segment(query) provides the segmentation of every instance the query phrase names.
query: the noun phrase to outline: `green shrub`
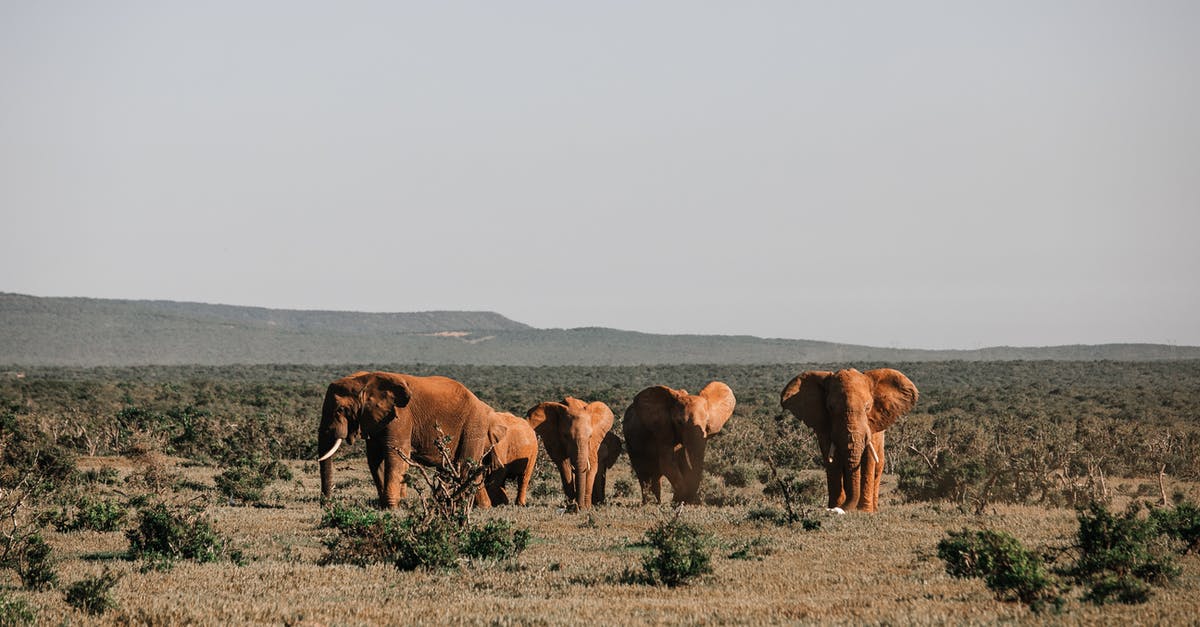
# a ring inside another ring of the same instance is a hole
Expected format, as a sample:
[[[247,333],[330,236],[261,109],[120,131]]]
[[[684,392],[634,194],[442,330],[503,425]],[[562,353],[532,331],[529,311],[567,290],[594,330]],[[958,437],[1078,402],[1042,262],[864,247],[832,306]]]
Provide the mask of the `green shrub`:
[[[336,502],[326,509],[319,526],[323,528],[332,528],[349,533],[355,533],[378,522],[385,514],[377,510],[346,505],[340,502]]]
[[[84,483],[98,483],[104,485],[115,485],[118,483],[119,473],[115,468],[103,467],[103,468],[88,470],[81,473],[80,478]]]
[[[786,472],[774,479],[766,475],[762,492],[765,496],[773,498],[784,497],[785,491],[795,502],[812,504],[826,501],[827,495],[827,487],[824,479],[815,477],[801,478],[794,472]]]
[[[289,468],[279,460],[260,461],[256,458],[240,458],[230,467],[214,478],[217,488],[229,499],[249,503],[258,503],[262,501],[264,489],[274,480],[292,480],[292,474]]]
[[[393,564],[400,570],[413,570],[417,568],[434,569],[447,569],[456,566],[460,549],[453,525],[444,520],[435,518],[422,522],[410,517],[405,522],[395,544]]]
[[[160,502],[140,509],[137,527],[125,532],[129,542],[129,558],[135,559],[163,560],[167,562],[177,559],[188,559],[203,563],[219,561],[228,558],[238,563],[241,559],[240,552],[229,550],[229,540],[214,529],[211,522],[203,513],[203,509],[194,507],[173,509]]]
[[[786,515],[784,511],[773,507],[754,507],[749,509],[746,516],[747,520],[754,522],[771,522],[777,524],[786,524]]]
[[[744,465],[739,464],[733,466],[721,474],[726,486],[733,487],[747,487],[754,478],[754,475],[750,468]]]
[[[518,529],[514,531],[512,522],[501,519],[494,519],[468,530],[463,541],[462,552],[466,556],[478,559],[502,560],[514,558],[528,546],[530,535],[528,529]]]
[[[119,576],[107,570],[98,577],[89,577],[74,583],[65,590],[65,600],[71,606],[92,615],[99,615],[116,607],[117,603],[111,592],[113,588],[119,580]]]
[[[231,500],[254,503],[261,501],[265,487],[269,483],[269,479],[255,468],[244,466],[238,466],[224,471],[214,477],[217,488],[227,497]]]
[[[1122,515],[1114,515],[1103,504],[1093,503],[1076,514],[1079,523],[1077,545],[1078,559],[1064,572],[1092,589],[1084,597],[1100,605],[1114,597],[1122,603],[1142,603],[1150,597],[1150,589],[1134,582],[1162,583],[1174,578],[1180,571],[1173,561],[1154,520],[1138,518],[1139,507],[1133,503]]]
[[[1154,508],[1150,510],[1149,515],[1150,520],[1159,533],[1182,542],[1184,552],[1200,552],[1200,507],[1188,501],[1181,501],[1172,508]]]
[[[976,531],[964,530],[960,532],[952,532],[937,545],[938,555],[946,564],[945,568],[948,574],[959,578],[972,577],[983,578],[987,586],[1001,600],[1016,600],[1029,605],[1036,613],[1049,608],[1061,609],[1064,601],[1060,595],[1058,582],[1047,569],[1041,557],[1023,547],[1017,539],[1007,533],[988,530]]]
[[[28,535],[13,537],[12,543],[6,546],[3,566],[15,570],[25,588],[33,590],[43,590],[54,586],[59,579],[51,558],[51,548],[39,532]]]
[[[686,584],[698,576],[712,572],[709,539],[700,529],[675,519],[662,522],[645,533],[645,541],[654,551],[643,558],[643,570],[646,581],[660,583],[673,587]]]
[[[394,563],[398,561],[398,555],[406,544],[411,544],[408,537],[413,522],[411,518],[401,519],[390,513],[338,504],[326,511],[320,526],[336,529],[341,533],[325,541],[327,551],[320,561],[321,565],[332,564],[351,564],[363,567],[375,563]],[[419,562],[411,567],[420,565],[418,557],[413,559]],[[425,555],[424,551],[419,551],[421,556]]]
[[[54,527],[61,532],[69,532],[81,530],[90,530],[104,532],[118,531],[126,519],[126,508],[116,500],[94,499],[83,495],[77,503],[77,508],[72,517],[63,509],[54,520]]]
[[[529,531],[525,529],[513,530],[511,522],[497,519],[480,525],[465,524],[459,527],[455,522],[436,517],[426,518],[412,512],[403,519],[392,514],[338,505],[327,511],[321,526],[337,528],[341,533],[325,542],[327,551],[321,560],[322,564],[342,563],[363,566],[375,563],[391,563],[401,570],[452,568],[456,565],[460,556],[478,559],[502,560],[514,558],[529,545]]]
[[[1088,590],[1084,595],[1082,599],[1101,605],[1113,600],[1126,604],[1139,604],[1147,602],[1152,594],[1151,587],[1147,582],[1129,575],[1107,574],[1092,580]]]
[[[64,447],[60,446],[44,433],[25,416],[19,416],[13,412],[0,413],[0,488],[10,489],[24,483],[32,494],[42,494],[73,479],[77,474],[74,456]]]
[[[0,589],[0,625],[6,626],[14,626],[31,624],[35,623],[36,615],[33,609],[22,599],[9,597],[6,591]]]

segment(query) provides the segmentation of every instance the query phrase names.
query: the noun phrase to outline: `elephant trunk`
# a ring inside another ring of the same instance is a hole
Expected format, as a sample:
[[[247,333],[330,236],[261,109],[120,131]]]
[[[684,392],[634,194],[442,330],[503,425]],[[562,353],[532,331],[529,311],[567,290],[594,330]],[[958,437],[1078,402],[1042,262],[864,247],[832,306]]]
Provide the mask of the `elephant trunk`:
[[[843,473],[843,487],[845,494],[845,500],[842,506],[844,510],[856,509],[861,496],[862,462],[868,438],[864,435],[853,434],[849,445]]]
[[[698,494],[702,477],[706,446],[706,438],[703,429],[696,429],[685,432],[683,439],[683,446],[685,467],[681,468],[684,486],[682,497],[675,499],[689,503],[699,503]]]
[[[318,439],[318,451],[321,455],[319,459],[322,498],[327,499],[332,495],[333,457],[346,437],[344,430],[334,430],[320,432]]]
[[[595,470],[591,465],[586,446],[580,446],[573,461],[575,468],[576,503],[580,509],[591,507],[592,479]]]

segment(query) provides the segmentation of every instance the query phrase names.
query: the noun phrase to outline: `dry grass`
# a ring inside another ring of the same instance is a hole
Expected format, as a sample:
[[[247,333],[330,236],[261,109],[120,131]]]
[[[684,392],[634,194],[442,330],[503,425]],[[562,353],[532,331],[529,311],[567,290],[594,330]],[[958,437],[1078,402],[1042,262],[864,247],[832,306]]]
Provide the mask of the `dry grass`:
[[[1017,604],[997,602],[981,581],[949,578],[934,550],[947,530],[984,526],[1010,531],[1029,546],[1063,545],[1076,525],[1073,510],[998,506],[980,518],[946,505],[885,503],[877,515],[820,516],[824,524],[817,532],[746,521],[747,507],[686,507],[680,516],[715,535],[714,572],[692,585],[673,589],[615,583],[624,568],[638,568],[644,549],[632,545],[657,521],[672,515],[670,508],[635,506],[637,495],[614,498],[612,504],[584,514],[563,513],[550,498],[533,498],[528,508],[505,507],[478,513],[479,517],[504,517],[531,529],[535,541],[513,564],[474,564],[452,572],[401,572],[390,566],[317,566],[329,529],[319,529],[318,481],[312,464],[294,462],[295,480],[270,487],[281,507],[275,509],[217,506],[210,508],[219,530],[232,537],[250,559],[248,565],[180,563],[171,571],[140,573],[138,564],[119,557],[128,546],[122,533],[47,531],[64,585],[111,569],[123,575],[114,592],[120,609],[92,619],[68,607],[60,590],[37,593],[13,592],[37,607],[41,623],[162,624],[397,624],[413,622],[513,624],[643,623],[890,623],[897,624],[1033,622],[1188,624],[1200,617],[1200,557],[1182,558],[1183,575],[1145,605],[1096,607],[1072,598],[1065,616],[1040,616]],[[339,462],[340,496],[363,499],[373,492],[362,460]],[[124,475],[137,469],[125,459],[95,458],[80,460],[80,468],[115,467]],[[756,540],[767,554],[760,560],[727,558],[736,549]],[[211,483],[214,468],[174,467],[189,481]],[[630,479],[627,464],[618,464],[609,480]],[[759,506],[766,504],[756,486],[742,489]],[[1185,486],[1195,500],[1197,486]]]

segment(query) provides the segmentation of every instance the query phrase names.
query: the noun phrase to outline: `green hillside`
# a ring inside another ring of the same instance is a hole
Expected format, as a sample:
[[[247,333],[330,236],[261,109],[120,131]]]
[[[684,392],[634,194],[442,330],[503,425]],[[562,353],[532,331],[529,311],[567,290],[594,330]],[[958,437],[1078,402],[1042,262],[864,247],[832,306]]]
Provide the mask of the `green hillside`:
[[[949,360],[1160,360],[1200,358],[1200,348],[1141,344],[1044,347],[998,347],[967,351],[940,351],[882,348],[805,340],[769,339],[747,336],[657,335],[602,328],[536,329],[492,312],[371,313],[285,310],[164,301],[140,301],[75,298],[45,298],[0,292],[0,365],[118,366],[152,364],[252,364],[409,363],[503,365],[578,365],[812,363],[875,362]]]

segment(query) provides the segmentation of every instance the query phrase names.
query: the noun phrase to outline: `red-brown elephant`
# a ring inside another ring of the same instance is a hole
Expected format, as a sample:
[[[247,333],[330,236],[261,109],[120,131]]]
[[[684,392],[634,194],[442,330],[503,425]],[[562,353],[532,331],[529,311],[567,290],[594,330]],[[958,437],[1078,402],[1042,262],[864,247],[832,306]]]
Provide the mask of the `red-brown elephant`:
[[[641,486],[643,504],[649,503],[651,496],[661,503],[661,479],[664,475],[672,486],[674,503],[699,503],[699,487],[702,475],[707,438],[719,432],[732,415],[737,401],[727,384],[713,380],[696,395],[663,386],[650,387],[638,393],[625,413],[623,424],[625,443],[632,466]]]
[[[485,460],[490,469],[485,478],[485,484],[492,505],[507,505],[510,501],[505,490],[505,483],[514,479],[518,483],[515,498],[511,501],[520,506],[526,505],[528,485],[533,475],[538,451],[537,434],[527,421],[512,414],[500,412],[494,415],[507,426],[507,432]]]
[[[885,368],[861,372],[853,369],[836,371],[806,371],[789,382],[781,392],[781,405],[813,429],[817,437],[827,477],[828,507],[871,512],[877,511],[879,486],[884,464],[884,431],[915,406],[919,393],[914,384],[900,371]]]
[[[332,493],[332,457],[344,441],[352,442],[359,433],[366,439],[367,460],[378,493],[380,508],[393,509],[405,494],[404,477],[408,465],[403,456],[423,465],[439,465],[443,461],[436,443],[440,437],[449,437],[448,448],[457,464],[470,460],[480,462],[505,435],[507,428],[492,409],[458,381],[440,376],[422,377],[386,372],[359,372],[331,383],[327,389],[318,430],[318,441],[322,494],[327,499]],[[482,483],[476,497],[477,503],[484,506],[491,502]]]
[[[610,431],[614,421],[613,411],[603,402],[586,402],[568,396],[563,403],[543,402],[527,411],[529,423],[541,438],[549,456],[560,472],[565,497],[583,510],[604,501],[606,472],[615,462],[621,451],[620,439]]]

